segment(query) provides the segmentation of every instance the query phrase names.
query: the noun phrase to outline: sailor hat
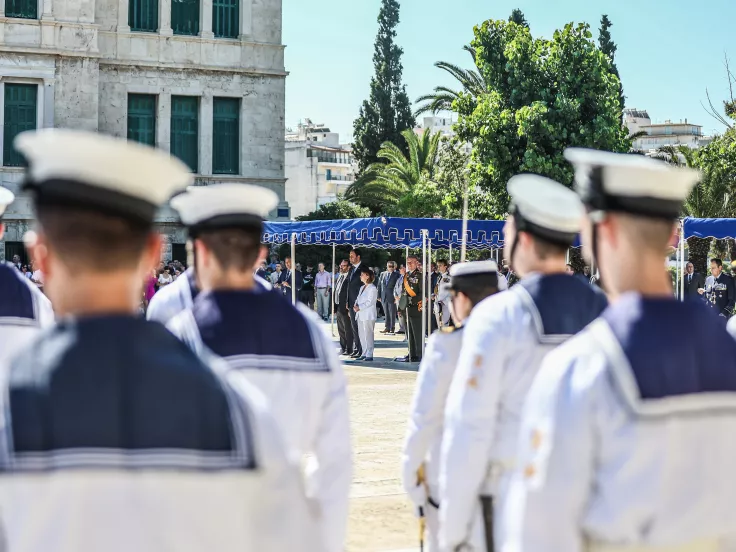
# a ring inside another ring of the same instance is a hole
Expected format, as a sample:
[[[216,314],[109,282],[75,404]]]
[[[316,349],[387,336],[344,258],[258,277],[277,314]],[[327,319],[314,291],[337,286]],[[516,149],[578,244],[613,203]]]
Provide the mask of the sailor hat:
[[[171,200],[171,206],[179,213],[182,223],[189,228],[190,235],[194,235],[202,230],[213,229],[245,227],[251,227],[261,228],[263,221],[278,204],[279,200],[277,194],[270,190],[261,186],[242,184],[216,184],[178,195]]]
[[[527,232],[542,239],[563,245],[571,245],[580,230],[582,217],[584,213],[583,205],[575,193],[558,182],[542,176],[531,174],[522,174],[513,177],[508,181],[507,189],[512,201],[510,211],[514,218],[517,232]]]
[[[88,208],[151,224],[157,209],[175,193],[192,183],[193,177],[186,165],[166,152],[122,139],[90,132],[58,129],[45,129],[20,134],[14,141],[15,148],[25,156],[29,166],[24,187],[32,192],[36,203]]]
[[[14,201],[15,197],[13,193],[9,190],[5,188],[0,186],[0,220],[5,212],[7,207]]]
[[[694,169],[674,167],[658,160],[635,154],[624,154],[577,148],[570,148],[565,151],[565,158],[575,167],[575,187],[583,202],[591,212],[623,212],[641,216],[674,219],[680,215],[684,201],[700,178],[700,173]]]
[[[481,283],[491,283],[497,286],[499,290],[507,289],[506,280],[504,277],[498,278],[498,267],[495,261],[490,260],[488,261],[483,261],[463,262],[454,264],[450,267],[449,272],[451,279],[449,286],[453,291],[460,291]]]

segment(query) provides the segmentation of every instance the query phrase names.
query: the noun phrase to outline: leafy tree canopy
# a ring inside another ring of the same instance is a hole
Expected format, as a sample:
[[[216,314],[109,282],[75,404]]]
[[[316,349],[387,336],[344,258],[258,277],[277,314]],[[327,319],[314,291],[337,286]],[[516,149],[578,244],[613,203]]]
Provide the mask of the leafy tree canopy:
[[[609,56],[611,62],[612,72],[620,79],[620,75],[615,62],[615,55],[617,50],[617,46],[612,39],[611,34],[609,29],[613,26],[613,24],[605,13],[601,19],[599,33],[599,45],[602,52]],[[621,82],[619,82],[619,101],[623,115],[623,110],[625,106],[625,97],[623,93],[623,87]]]
[[[366,208],[351,202],[344,199],[340,199],[336,201],[322,205],[314,211],[306,215],[296,217],[296,221],[332,220],[336,220],[360,218],[366,218],[371,216],[370,211]]]
[[[528,28],[529,25],[523,13],[520,9],[516,8],[512,12],[509,18],[509,22],[512,22],[524,26]]]

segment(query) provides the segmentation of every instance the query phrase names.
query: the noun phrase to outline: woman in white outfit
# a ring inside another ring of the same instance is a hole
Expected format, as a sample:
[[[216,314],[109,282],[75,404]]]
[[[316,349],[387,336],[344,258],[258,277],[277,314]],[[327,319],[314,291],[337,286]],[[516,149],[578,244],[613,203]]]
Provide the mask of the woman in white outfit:
[[[360,341],[363,346],[363,356],[357,359],[359,361],[373,361],[374,337],[374,329],[377,317],[377,308],[376,306],[378,294],[376,286],[373,283],[375,276],[372,270],[367,267],[362,267],[360,277],[361,280],[364,284],[355,303],[354,308],[358,324]]]

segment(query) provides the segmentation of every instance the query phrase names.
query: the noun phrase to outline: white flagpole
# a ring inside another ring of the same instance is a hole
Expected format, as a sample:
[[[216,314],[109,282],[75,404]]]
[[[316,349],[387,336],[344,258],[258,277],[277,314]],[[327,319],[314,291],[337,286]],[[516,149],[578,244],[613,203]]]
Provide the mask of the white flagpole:
[[[684,222],[685,221],[681,220],[680,225],[680,242],[679,246],[680,254],[680,272],[681,276],[680,281],[680,300],[684,301],[685,296],[684,289],[684,276],[685,272],[684,267],[685,267],[684,252],[685,239],[684,232]]]
[[[291,281],[292,299],[292,303],[296,306],[296,270],[295,251],[296,237],[296,233],[292,233],[291,248]]]
[[[427,230],[422,230],[422,251],[423,249],[422,257],[423,261],[422,266],[422,308],[426,310],[427,308],[426,295],[427,287],[426,283],[427,269]],[[427,319],[424,312],[422,312],[422,324],[421,343],[422,359],[424,355],[426,330],[426,325]]]
[[[468,191],[467,174],[464,183],[464,192],[463,209],[462,232],[461,252],[460,257],[460,262],[465,262],[466,258],[467,237],[468,217]]]

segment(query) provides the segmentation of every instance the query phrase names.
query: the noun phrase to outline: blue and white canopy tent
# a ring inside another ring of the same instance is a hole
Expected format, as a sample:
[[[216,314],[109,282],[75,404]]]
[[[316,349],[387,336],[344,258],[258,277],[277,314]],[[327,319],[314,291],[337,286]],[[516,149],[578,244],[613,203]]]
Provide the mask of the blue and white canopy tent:
[[[432,249],[449,249],[451,261],[453,248],[485,249],[495,251],[495,258],[499,261],[499,250],[503,248],[503,221],[496,221],[429,219],[415,219],[379,217],[361,219],[295,222],[265,222],[261,241],[266,244],[291,244],[291,256],[295,264],[295,245],[333,245],[333,271],[335,266],[335,247],[340,244],[367,248],[396,249],[405,248],[407,253],[410,248],[423,250],[423,278],[426,282],[428,253],[431,261]],[[427,308],[423,317],[423,335],[425,335],[432,313]],[[295,271],[292,271],[292,301],[296,302]],[[423,304],[428,304],[429,290],[424,286]],[[333,286],[333,321],[334,325],[334,290]],[[467,238],[463,245],[463,234]]]

